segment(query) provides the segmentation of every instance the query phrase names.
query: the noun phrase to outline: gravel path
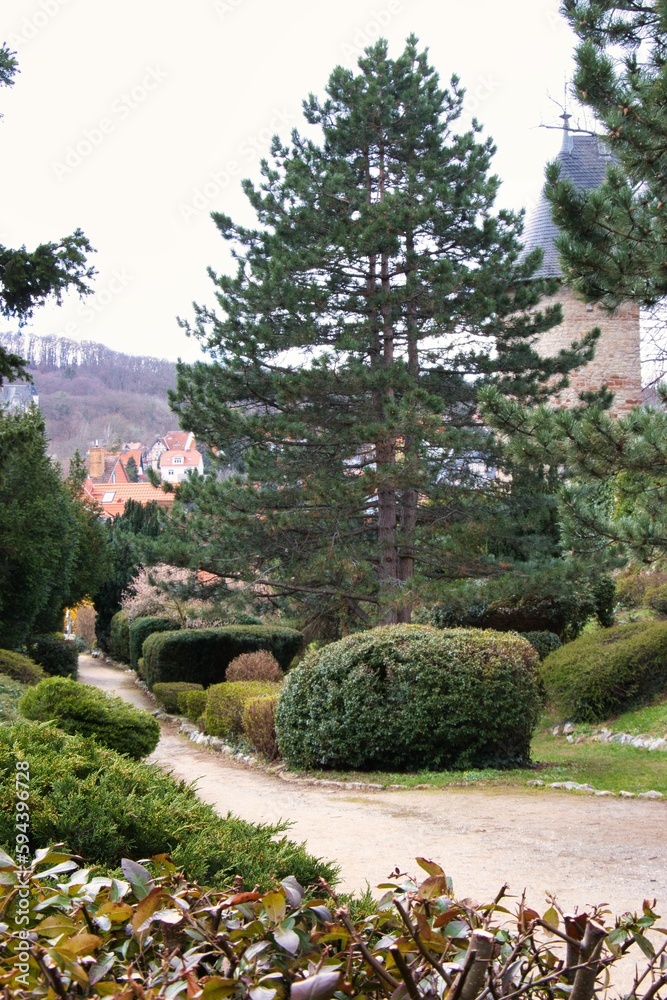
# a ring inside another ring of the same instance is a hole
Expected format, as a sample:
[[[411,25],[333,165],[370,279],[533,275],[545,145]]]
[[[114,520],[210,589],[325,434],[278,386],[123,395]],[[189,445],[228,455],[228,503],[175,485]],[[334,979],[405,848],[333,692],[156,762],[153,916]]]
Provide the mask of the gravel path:
[[[514,896],[526,888],[529,903],[540,910],[546,891],[555,893],[565,909],[605,901],[615,913],[639,909],[644,897],[656,897],[663,906],[667,905],[667,802],[600,798],[550,790],[482,788],[434,790],[351,791],[287,781],[259,769],[236,763],[209,749],[200,748],[179,735],[173,724],[162,724],[162,738],[150,760],[181,778],[196,782],[201,797],[224,815],[230,810],[248,821],[291,821],[290,837],[306,842],[311,853],[340,861],[344,888],[358,889],[384,881],[396,864],[403,871],[416,872],[415,857],[421,855],[439,861],[453,880],[456,894],[487,902],[505,881]],[[132,675],[81,655],[79,677],[84,682],[115,693],[138,706],[151,710],[155,707],[133,682]]]

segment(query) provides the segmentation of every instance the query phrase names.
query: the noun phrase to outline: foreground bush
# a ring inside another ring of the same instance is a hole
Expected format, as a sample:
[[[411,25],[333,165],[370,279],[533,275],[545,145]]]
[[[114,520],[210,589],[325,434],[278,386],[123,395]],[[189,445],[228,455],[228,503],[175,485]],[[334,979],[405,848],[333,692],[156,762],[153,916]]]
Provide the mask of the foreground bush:
[[[293,873],[305,886],[321,877],[333,879],[337,868],[308,854],[305,848],[279,835],[286,824],[254,825],[231,815],[222,819],[212,807],[200,801],[191,785],[177,781],[154,766],[131,760],[80,736],[68,736],[54,728],[27,722],[0,728],[0,846],[12,850],[15,844],[16,760],[28,761],[30,782],[30,844],[33,849],[45,844],[61,842],[89,863],[116,869],[123,857],[138,860],[167,852],[190,879],[209,885],[229,885],[238,874],[251,888],[256,884],[267,890],[278,880]],[[124,933],[124,922],[117,926]]]
[[[186,682],[171,682],[169,683],[159,683],[154,685],[153,692],[168,713],[174,713],[178,711],[179,707],[179,699],[180,695],[187,692],[196,691],[203,692],[202,685]]]
[[[529,760],[530,742],[540,707],[537,673],[538,656],[532,645],[516,635],[471,629],[439,630],[425,626],[386,626],[350,636],[306,657],[287,677],[276,713],[277,740],[282,755],[292,766],[371,770],[459,768],[520,765]]]
[[[143,643],[151,634],[164,631],[175,631],[181,628],[180,623],[172,619],[153,616],[147,616],[138,618],[129,623],[128,643],[130,664],[135,670],[139,670],[139,662],[142,656]]]
[[[9,650],[0,650],[0,674],[11,678],[19,683],[29,685],[36,684],[45,677],[45,671],[35,661],[24,655]]]
[[[277,694],[278,687],[275,683],[258,681],[240,681],[236,682],[225,682],[215,685],[208,689],[204,716],[206,733],[211,735],[230,738],[241,735],[243,731],[243,715],[245,706],[249,701],[258,697]]]
[[[45,673],[51,676],[69,677],[75,679],[78,674],[78,650],[74,642],[64,639],[61,635],[53,633],[32,637],[27,645],[30,658],[44,669]]]
[[[19,709],[24,718],[44,722],[53,720],[60,729],[67,733],[94,737],[102,745],[139,760],[151,753],[158,743],[160,731],[157,721],[147,712],[136,708],[119,698],[106,696],[104,692],[66,678],[48,678],[27,691],[19,703]]]
[[[270,651],[284,670],[303,646],[302,633],[286,628],[257,626],[226,626],[212,629],[184,629],[180,631],[152,634],[144,643],[144,670],[149,688],[157,682],[170,681],[187,681],[200,683],[205,687],[224,681],[229,663],[241,654],[263,649]]]
[[[243,710],[242,725],[243,734],[259,752],[270,760],[275,760],[280,756],[277,740],[275,726],[275,714],[278,701],[278,695],[270,695],[262,697],[253,698],[246,703]]]
[[[274,656],[265,650],[260,650],[255,652],[242,654],[231,661],[227,669],[225,678],[227,682],[242,681],[270,681],[276,683],[283,681],[284,674]]]
[[[112,658],[118,662],[130,665],[129,629],[130,625],[130,618],[125,611],[119,611],[111,618],[109,645]]]
[[[287,878],[267,892],[239,892],[237,886],[218,893],[184,881],[169,860],[158,856],[145,864],[123,863],[124,883],[76,870],[76,863],[59,851],[46,849],[23,877],[25,908],[16,892],[18,873],[6,858],[0,892],[0,906],[7,922],[0,971],[6,995],[25,998],[111,996],[124,1000],[187,997],[322,1000],[338,997],[363,997],[372,1000],[502,997],[522,997],[526,1000],[596,1000],[615,979],[615,965],[625,953],[630,970],[635,962],[635,979],[624,992],[637,1000],[660,1000],[664,995],[664,967],[648,936],[660,919],[646,899],[640,915],[627,913],[607,923],[607,908],[579,908],[560,928],[559,907],[550,900],[543,918],[523,901],[511,914],[504,904],[505,885],[494,900],[480,905],[467,898],[458,903],[450,881],[438,864],[417,858],[428,877],[414,880],[405,877],[357,916],[323,888],[321,899],[309,899],[295,878]],[[31,925],[29,940],[21,916],[27,909],[40,915]],[[55,869],[65,889],[57,894],[46,871]],[[38,964],[33,955],[50,957]],[[559,935],[568,934],[569,948]]]
[[[656,694],[667,692],[667,621],[651,623],[637,623],[591,632],[549,655],[542,665],[542,678],[548,701],[560,717],[585,722],[597,722],[647,702]]]

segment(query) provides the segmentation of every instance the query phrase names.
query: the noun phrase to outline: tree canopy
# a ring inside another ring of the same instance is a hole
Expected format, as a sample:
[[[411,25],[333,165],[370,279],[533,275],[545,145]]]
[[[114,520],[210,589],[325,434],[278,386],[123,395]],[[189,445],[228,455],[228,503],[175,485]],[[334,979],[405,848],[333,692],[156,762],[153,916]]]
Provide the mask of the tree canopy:
[[[256,229],[242,226],[220,212],[212,215],[237,264],[235,274],[211,274],[220,310],[196,305],[194,323],[181,324],[208,349],[214,362],[181,366],[172,405],[185,425],[224,462],[242,463],[244,475],[190,480],[181,486],[171,524],[159,543],[185,562],[186,538],[197,565],[265,592],[337,603],[362,619],[409,620],[412,595],[425,582],[488,571],[489,550],[480,540],[484,522],[512,503],[513,488],[491,471],[505,464],[502,443],[479,421],[477,401],[480,386],[493,385],[521,400],[542,400],[564,383],[569,371],[592,356],[595,332],[571,350],[544,359],[535,348],[537,337],[562,319],[558,305],[539,310],[539,297],[553,285],[532,278],[541,252],[521,256],[521,216],[493,209],[500,180],[489,172],[494,148],[477,122],[457,133],[465,93],[455,76],[446,90],[413,36],[398,59],[390,58],[384,40],[366,51],[357,74],[339,66],[332,72],[323,101],[312,95],[303,104],[307,133],[293,132],[288,145],[275,137],[258,186],[246,180],[243,187],[257,219]]]
[[[559,179],[556,166],[550,167],[547,193],[552,202],[554,219],[562,231],[559,247],[565,279],[590,299],[612,309],[627,298],[651,306],[667,294],[667,216],[664,209],[667,186],[667,108],[664,97],[667,86],[667,4],[662,0],[632,0],[618,4],[602,0],[564,0],[561,10],[578,37],[574,91],[579,102],[594,114],[598,133],[613,156],[605,183],[595,191],[577,191],[571,182]]]

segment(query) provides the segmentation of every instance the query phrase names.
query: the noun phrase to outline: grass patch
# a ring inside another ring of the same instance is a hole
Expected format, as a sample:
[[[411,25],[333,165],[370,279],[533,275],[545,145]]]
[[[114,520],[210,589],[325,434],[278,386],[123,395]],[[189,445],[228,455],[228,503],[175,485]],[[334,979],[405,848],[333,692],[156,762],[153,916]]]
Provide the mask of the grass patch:
[[[321,771],[308,773],[321,778],[414,788],[421,785],[438,788],[480,785],[489,786],[524,786],[530,781],[540,780],[546,784],[563,781],[574,781],[580,784],[589,784],[598,790],[642,792],[654,789],[667,795],[667,752],[651,752],[625,745],[592,742],[570,743],[562,736],[555,737],[548,731],[553,720],[545,719],[536,733],[531,746],[533,766],[502,771],[485,769],[451,772],[422,771],[408,773]],[[656,735],[665,735],[660,731],[661,719],[667,719],[667,701],[657,705],[626,714],[608,724],[611,729],[633,732],[628,727],[633,718],[639,719],[637,732],[654,733],[648,723],[655,718]],[[583,732],[587,727],[577,727],[576,732]]]
[[[630,733],[634,735],[646,735],[663,738],[667,738],[667,700],[625,713],[608,721],[608,727],[618,732]]]

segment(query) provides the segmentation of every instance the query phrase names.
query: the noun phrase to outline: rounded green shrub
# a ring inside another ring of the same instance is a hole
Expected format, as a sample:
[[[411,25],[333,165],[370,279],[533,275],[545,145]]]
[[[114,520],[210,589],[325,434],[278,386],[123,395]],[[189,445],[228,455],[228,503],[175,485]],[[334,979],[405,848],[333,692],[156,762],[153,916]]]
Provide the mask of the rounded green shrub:
[[[0,650],[0,674],[10,678],[22,684],[31,685],[36,684],[46,676],[44,670],[35,661],[24,655],[8,650]]]
[[[319,877],[336,880],[336,867],[309,855],[303,846],[278,835],[286,824],[252,824],[230,814],[223,819],[212,807],[199,800],[193,786],[176,780],[155,766],[132,760],[81,736],[69,736],[54,727],[23,722],[10,727],[0,727],[0,846],[11,851],[15,848],[16,759],[28,760],[30,767],[30,852],[47,844],[64,843],[68,850],[84,857],[86,864],[117,868],[122,858],[140,860],[167,852],[188,877],[204,885],[229,886],[238,874],[250,889],[256,884],[266,891],[291,874],[305,887],[317,881]]]
[[[538,653],[541,662],[552,652],[562,646],[561,639],[554,633],[546,631],[536,631],[534,632],[527,632],[521,633],[523,637],[534,646]]]
[[[661,621],[647,624],[641,622],[593,631],[551,653],[542,664],[541,675],[548,702],[562,718],[585,722],[597,722],[647,702],[655,695],[667,691],[667,622]]]
[[[155,683],[169,681],[189,681],[201,684],[205,687],[224,681],[228,664],[240,654],[264,649],[272,653],[282,669],[286,669],[303,646],[303,634],[294,630],[282,627],[248,626],[226,626],[212,629],[185,629],[175,632],[165,632],[150,635],[143,644],[144,666],[147,684],[151,690]]]
[[[155,749],[159,739],[159,725],[150,713],[136,708],[119,698],[107,696],[104,692],[67,678],[48,678],[26,692],[19,704],[19,711],[25,718],[37,721],[54,721],[59,728],[68,733],[94,737],[102,745],[136,759],[144,758]]]
[[[165,631],[175,631],[181,628],[180,623],[172,619],[154,616],[140,617],[129,623],[129,658],[132,667],[138,671],[139,667],[139,662],[142,657],[142,649],[144,641],[153,633]]]
[[[170,682],[168,683],[159,683],[154,685],[153,692],[168,713],[173,713],[177,712],[179,707],[178,702],[179,696],[183,693],[191,691],[196,691],[203,692],[202,685],[186,682]]]
[[[26,689],[25,685],[0,672],[0,725],[6,725],[16,720],[18,716],[18,704]]]
[[[454,769],[484,766],[505,767],[528,762],[531,738],[540,708],[537,668],[539,660],[534,647],[518,635],[471,629],[440,630],[427,626],[396,624],[354,634],[307,657],[288,674],[276,711],[276,730],[280,752],[290,765],[305,768],[384,770],[449,768]]]
[[[210,687],[207,692],[206,708],[204,713],[205,725],[205,732],[210,735],[229,738],[241,735],[243,731],[243,711],[248,701],[258,697],[277,694],[280,685],[265,681],[239,681],[235,682],[224,682]]]
[[[129,617],[124,611],[120,611],[113,615],[110,625],[110,636],[109,643],[111,655],[115,661],[130,665],[129,627],[130,623]]]
[[[207,692],[201,689],[184,691],[177,696],[177,703],[179,712],[184,715],[191,721],[197,723],[203,715],[205,711],[207,698]]]
[[[54,633],[42,635],[33,636],[27,644],[28,652],[31,659],[43,668],[46,674],[52,676],[76,678],[78,674],[78,650],[74,642],[64,639],[62,635]]]

